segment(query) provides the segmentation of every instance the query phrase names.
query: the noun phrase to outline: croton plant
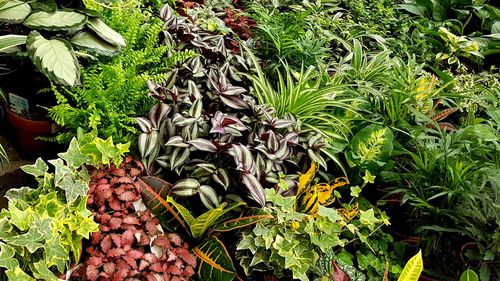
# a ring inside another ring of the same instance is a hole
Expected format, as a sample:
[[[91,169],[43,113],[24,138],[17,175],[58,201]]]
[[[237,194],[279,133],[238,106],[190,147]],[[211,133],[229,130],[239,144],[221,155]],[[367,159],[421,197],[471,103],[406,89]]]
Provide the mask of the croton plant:
[[[227,47],[225,37],[202,29],[185,17],[176,15],[167,4],[161,11],[161,17],[165,22],[164,43],[178,50],[190,49],[196,51],[199,55],[171,71],[163,84],[149,83],[150,94],[160,101],[150,109],[148,118],[142,117],[136,118],[142,132],[139,138],[139,149],[148,173],[153,174],[166,173],[169,180],[179,180],[170,191],[177,196],[191,196],[199,193],[202,202],[208,208],[216,208],[222,200],[221,194],[237,194],[241,191],[237,189],[243,183],[250,198],[262,207],[266,202],[264,188],[281,183],[285,189],[293,186],[296,172],[309,165],[308,159],[321,159],[320,150],[325,144],[319,135],[312,134],[304,135],[298,130],[299,126],[294,118],[278,119],[273,116],[274,108],[264,105],[260,105],[248,94],[250,86],[240,73],[244,71],[249,72],[252,68],[251,59],[242,51],[235,52]]]

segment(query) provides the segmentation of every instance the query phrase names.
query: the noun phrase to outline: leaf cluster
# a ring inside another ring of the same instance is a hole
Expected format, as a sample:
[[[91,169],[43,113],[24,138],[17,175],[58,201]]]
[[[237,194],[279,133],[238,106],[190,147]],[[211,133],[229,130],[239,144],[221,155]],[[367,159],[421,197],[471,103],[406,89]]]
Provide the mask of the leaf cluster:
[[[196,279],[201,280],[228,281],[232,280],[237,276],[231,255],[229,254],[225,244],[218,237],[218,235],[250,226],[260,221],[271,219],[273,217],[257,208],[251,208],[241,209],[246,204],[242,202],[223,203],[218,206],[203,213],[196,217],[184,206],[176,202],[173,197],[168,196],[171,192],[172,185],[156,177],[141,177],[140,182],[146,206],[150,208],[153,213],[158,216],[164,227],[173,228],[191,238],[196,246],[192,249],[198,264],[196,275]]]
[[[295,210],[294,206],[296,202],[295,197],[284,197],[278,194],[272,189],[267,189],[267,197],[270,204],[266,209],[275,219],[258,222],[253,229],[243,232],[237,247],[240,263],[248,275],[252,270],[267,270],[274,269],[278,276],[282,276],[290,270],[294,279],[309,280],[309,276],[315,269],[318,261],[321,256],[335,248],[343,248],[354,239],[359,239],[368,244],[367,238],[373,230],[387,221],[383,214],[379,217],[375,216],[375,209],[360,210],[358,214],[348,217],[341,210],[320,205],[317,215],[313,217],[306,213],[300,213]]]
[[[136,119],[142,132],[139,138],[139,150],[149,173],[159,173],[159,168],[165,169],[168,180],[179,179],[171,191],[178,196],[191,196],[199,193],[206,208],[213,208],[220,204],[222,198],[219,194],[236,194],[247,193],[251,199],[261,205],[265,204],[264,188],[270,187],[279,182],[278,173],[291,174],[301,169],[300,165],[308,165],[309,158],[325,163],[320,153],[325,144],[320,134],[314,132],[305,134],[298,129],[298,121],[293,118],[276,116],[275,109],[266,105],[259,105],[248,93],[250,86],[239,71],[251,71],[254,60],[248,57],[248,53],[233,53],[225,45],[224,36],[211,33],[190,22],[188,18],[176,15],[168,5],[161,10],[165,23],[165,43],[174,47],[179,51],[186,50],[196,51],[197,55],[169,73],[169,78],[163,84],[149,83],[150,93],[162,102],[151,108],[148,118],[140,117]],[[241,183],[246,187],[245,192],[239,188]],[[294,185],[293,178],[288,177],[290,185]]]
[[[0,36],[0,52],[5,53],[26,56],[20,46],[26,45],[28,56],[36,67],[53,82],[72,87],[80,83],[80,67],[73,46],[86,51],[105,56],[116,56],[126,44],[123,38],[100,19],[100,15],[95,11],[87,9],[81,1],[75,1],[71,4],[53,0],[45,1],[32,1],[28,3],[17,0],[1,0],[0,5],[0,22],[8,26],[21,24],[29,30],[20,34],[11,34]]]
[[[89,238],[89,234],[97,230],[97,225],[94,221],[91,212],[86,209],[88,185],[90,178],[85,168],[82,169],[82,164],[89,160],[85,154],[81,153],[75,139],[68,152],[59,154],[60,158],[48,161],[54,168],[54,172],[49,174],[49,165],[39,158],[35,164],[22,167],[23,171],[36,177],[39,184],[37,190],[26,187],[15,190],[9,190],[6,195],[9,201],[9,206],[0,213],[1,228],[0,235],[1,258],[0,267],[6,268],[5,274],[9,280],[32,280],[36,279],[49,280],[57,280],[56,274],[66,272],[72,264],[78,262],[82,248],[81,242],[83,238]]]
[[[53,87],[53,91],[58,101],[57,105],[48,109],[49,115],[62,129],[56,139],[59,142],[67,143],[76,132],[78,127],[98,131],[99,135],[104,138],[112,137],[117,142],[131,142],[135,148],[137,130],[134,125],[133,116],[146,114],[150,106],[154,103],[154,99],[147,96],[147,88],[146,81],[151,80],[159,82],[164,79],[164,74],[169,71],[171,67],[193,56],[191,52],[174,52],[166,46],[157,45],[158,35],[161,31],[161,21],[133,3],[125,8],[102,11],[109,25],[120,32],[124,37],[128,44],[123,50],[121,55],[110,60],[101,60],[96,64],[82,70],[82,86],[71,89],[62,89]]]

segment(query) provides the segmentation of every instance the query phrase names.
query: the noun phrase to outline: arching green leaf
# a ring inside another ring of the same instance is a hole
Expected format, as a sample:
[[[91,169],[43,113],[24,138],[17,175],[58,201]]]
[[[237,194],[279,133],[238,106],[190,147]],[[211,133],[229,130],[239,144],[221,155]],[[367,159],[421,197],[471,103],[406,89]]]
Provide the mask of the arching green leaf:
[[[198,268],[197,272],[199,280],[224,281],[228,281],[233,280],[236,276],[235,267],[234,269],[233,263],[227,251],[222,242],[215,237],[213,235],[201,245],[193,249],[195,255],[197,259]]]
[[[398,281],[418,281],[420,275],[423,270],[423,263],[422,254],[420,250],[419,252],[408,261],[403,270],[401,273],[400,278],[399,276]]]
[[[23,35],[2,35],[4,36],[0,36],[0,52],[3,52],[14,47],[25,44],[27,36]]]
[[[87,19],[86,15],[71,11],[58,11],[50,12],[40,11],[31,14],[24,22],[24,25],[30,28],[36,29],[51,30],[64,30],[78,28],[83,26]]]
[[[273,217],[272,215],[265,212],[259,208],[251,208],[243,212],[242,212],[240,216],[236,218],[231,218],[220,223],[215,226],[210,232],[226,232],[230,231],[251,225],[252,225],[260,221],[265,220],[272,219]]]
[[[107,25],[101,20],[98,18],[90,18],[88,21],[88,25],[90,29],[94,31],[97,35],[106,41],[111,44],[116,45],[123,47],[125,47],[126,44],[122,36]]]
[[[0,22],[4,22],[11,23],[15,24],[22,23],[25,19],[31,12],[31,8],[28,4],[18,0],[0,0]]]
[[[79,83],[80,75],[80,68],[73,50],[71,46],[67,41],[60,39],[47,40],[38,31],[33,31],[28,35],[27,42],[28,52],[31,59],[36,66],[50,79],[62,84],[70,86],[74,86]]]
[[[117,55],[120,51],[120,47],[115,45],[110,44],[102,39],[93,32],[84,31],[75,35],[71,40],[72,44],[86,50],[88,50],[104,56],[112,56]]]

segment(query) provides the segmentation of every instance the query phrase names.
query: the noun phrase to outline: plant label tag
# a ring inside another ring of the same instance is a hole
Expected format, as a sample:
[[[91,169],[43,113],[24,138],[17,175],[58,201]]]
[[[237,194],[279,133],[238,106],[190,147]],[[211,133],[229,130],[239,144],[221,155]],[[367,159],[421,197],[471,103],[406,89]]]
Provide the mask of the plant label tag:
[[[11,111],[12,111],[18,115],[25,118],[30,118],[29,107],[29,103],[27,99],[9,92],[9,102]]]

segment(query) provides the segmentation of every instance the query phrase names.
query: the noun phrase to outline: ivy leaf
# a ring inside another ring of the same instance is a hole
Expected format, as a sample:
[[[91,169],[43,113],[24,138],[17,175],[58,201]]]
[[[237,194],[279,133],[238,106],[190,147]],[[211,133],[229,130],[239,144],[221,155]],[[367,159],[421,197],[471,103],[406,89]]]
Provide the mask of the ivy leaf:
[[[65,190],[66,196],[68,203],[71,203],[75,201],[78,197],[86,195],[89,189],[88,183],[84,181],[76,180],[76,182],[73,178],[67,177],[65,177],[58,186],[62,189]]]
[[[25,247],[27,248],[29,252],[33,254],[38,249],[43,247],[43,244],[39,243],[44,240],[42,235],[36,230],[32,228],[26,233],[21,235],[4,238],[5,242],[9,243],[16,246]]]
[[[12,236],[12,232],[13,228],[9,221],[9,219],[5,217],[4,217],[0,219],[0,237],[7,237]]]
[[[68,150],[66,152],[57,154],[59,157],[66,161],[67,165],[73,167],[79,167],[83,164],[89,161],[89,159],[86,155],[81,152],[80,147],[80,146],[77,139],[73,138],[70,143]]]
[[[0,242],[0,268],[13,269],[14,269],[19,266],[19,262],[14,257],[15,253],[14,249],[10,246]]]
[[[366,211],[362,210],[359,210],[360,216],[359,220],[360,220],[361,223],[368,226],[370,230],[374,230],[376,224],[380,222],[380,220],[379,219],[375,217],[373,208]]]
[[[60,158],[56,159],[47,161],[55,167],[54,180],[54,185],[58,187],[60,186],[61,182],[61,181],[65,180],[69,178],[70,179],[74,178],[74,174],[72,169],[65,165],[64,166],[64,161]]]
[[[26,210],[22,210],[18,208],[14,205],[10,205],[12,206],[9,206],[10,216],[11,214],[10,223],[15,226],[20,230],[22,231],[26,231],[29,229],[29,225],[32,221],[32,214],[33,212],[31,208],[27,208]]]
[[[337,210],[319,205],[318,214],[318,216],[328,218],[331,222],[335,222],[343,219],[337,211]]]
[[[55,11],[51,12],[39,11],[31,14],[25,20],[23,24],[28,27],[32,29],[39,29],[44,30],[55,31],[73,29],[77,29],[83,26],[87,19],[86,15],[71,11]]]
[[[363,190],[358,186],[352,186],[350,189],[350,195],[353,197],[359,197],[359,193]]]
[[[27,41],[28,53],[35,66],[45,75],[49,78],[61,84],[73,87],[79,83],[80,77],[80,68],[71,45],[66,41],[62,39],[54,39],[50,40],[46,39],[37,31],[32,31],[28,36]]]
[[[122,154],[118,148],[113,144],[113,140],[111,136],[106,140],[104,140],[100,138],[95,138],[94,143],[96,147],[101,154],[102,159],[101,157],[102,164],[109,164],[113,162],[117,165],[119,165],[121,161],[122,157],[121,159]]]
[[[34,229],[40,233],[44,238],[45,239],[49,238],[52,232],[52,228],[51,225],[53,218],[47,217],[49,218],[43,218],[37,215],[36,215],[34,220],[30,227]]]
[[[365,170],[365,175],[363,177],[364,182],[367,183],[371,183],[373,184],[375,180],[376,176],[372,175],[369,170]]]
[[[21,167],[21,168],[24,172],[34,176],[37,177],[41,177],[45,175],[45,174],[48,170],[48,165],[41,159],[43,158],[38,158],[35,163],[36,164],[30,165],[26,165]]]
[[[40,261],[33,264],[32,269],[34,277],[41,280],[50,281],[59,281],[59,279],[49,270],[47,266],[43,261]]]
[[[18,267],[14,269],[10,269],[5,272],[8,278],[8,280],[23,281],[37,281],[31,277],[22,270],[22,269]]]
[[[62,246],[61,240],[59,236],[54,236],[46,242],[44,256],[47,267],[56,266],[60,272],[64,272],[67,259],[69,254],[67,249]]]

